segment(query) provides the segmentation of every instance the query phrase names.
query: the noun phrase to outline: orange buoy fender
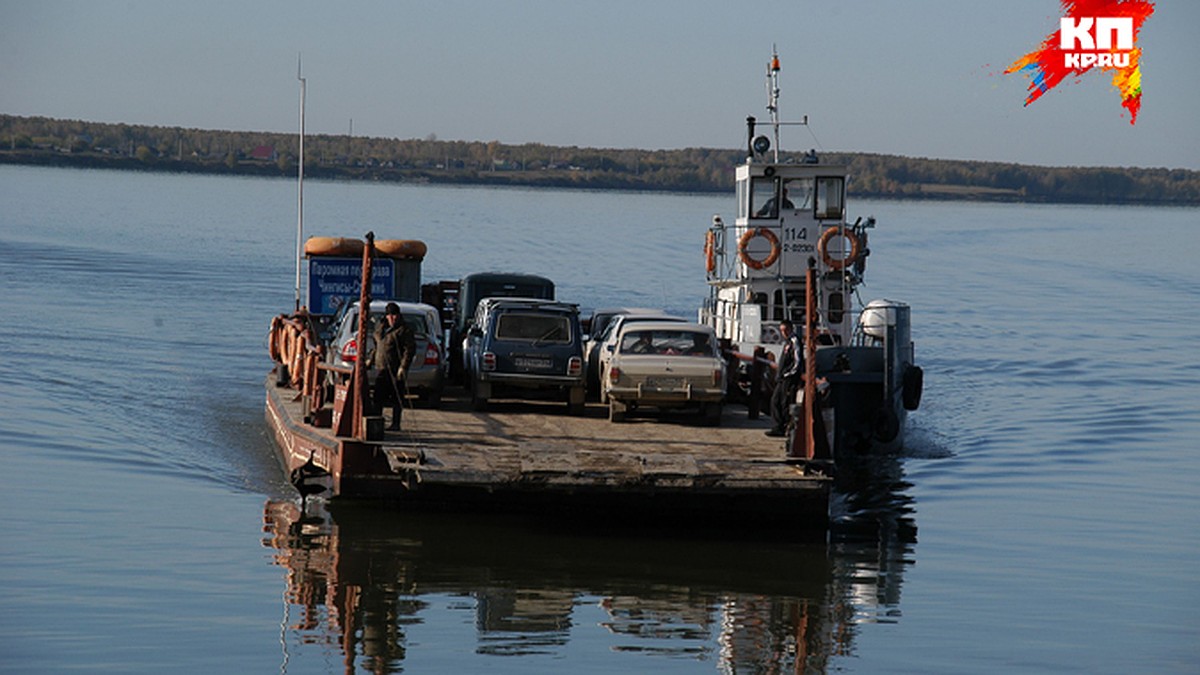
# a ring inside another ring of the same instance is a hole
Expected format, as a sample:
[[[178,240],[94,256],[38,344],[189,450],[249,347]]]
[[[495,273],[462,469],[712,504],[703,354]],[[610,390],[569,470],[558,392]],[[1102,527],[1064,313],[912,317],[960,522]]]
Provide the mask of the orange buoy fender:
[[[831,227],[822,234],[818,241],[818,251],[826,265],[831,269],[837,271],[853,264],[860,254],[860,243],[858,238],[853,232],[841,227]],[[841,235],[850,242],[850,252],[844,257],[838,260],[829,255],[828,244],[834,237]]]
[[[427,252],[427,247],[424,242],[416,240],[384,239],[375,241],[376,251],[381,255],[393,258],[406,258],[420,260],[424,258]]]
[[[760,270],[773,264],[778,260],[780,253],[780,243],[778,237],[771,231],[762,227],[747,230],[739,240],[738,249],[739,257],[746,266],[752,269]],[[747,252],[748,243],[757,237],[764,237],[770,245],[770,249],[766,257],[762,259],[756,259]]]
[[[364,248],[364,242],[360,239],[336,237],[310,237],[305,243],[304,249],[305,255],[312,256],[361,256]]]
[[[272,320],[269,335],[269,353],[272,360],[278,362],[280,361],[280,335],[281,319],[277,316]]]
[[[711,229],[706,234],[705,251],[705,259],[706,271],[710,274],[714,272],[716,268],[715,249],[715,234]]]

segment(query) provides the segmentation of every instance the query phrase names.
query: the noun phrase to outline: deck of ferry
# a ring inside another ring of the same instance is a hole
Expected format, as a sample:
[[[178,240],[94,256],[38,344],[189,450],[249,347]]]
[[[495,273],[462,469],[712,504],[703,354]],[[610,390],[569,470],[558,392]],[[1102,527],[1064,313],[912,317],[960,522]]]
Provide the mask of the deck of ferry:
[[[720,427],[703,426],[696,414],[646,412],[618,425],[607,420],[607,407],[590,402],[583,416],[569,415],[565,403],[499,399],[491,402],[487,412],[474,412],[452,387],[438,410],[417,405],[404,411],[402,431],[384,433],[382,440],[365,442],[335,436],[331,429],[306,425],[295,390],[277,387],[267,378],[267,418],[275,434],[285,468],[291,470],[312,456],[332,471],[337,496],[382,499],[404,508],[437,508],[518,511],[620,522],[676,521],[750,528],[759,526],[792,530],[822,530],[827,526],[830,479],[815,467],[787,461],[782,439],[764,436],[770,419],[749,420],[744,406],[727,406]]]

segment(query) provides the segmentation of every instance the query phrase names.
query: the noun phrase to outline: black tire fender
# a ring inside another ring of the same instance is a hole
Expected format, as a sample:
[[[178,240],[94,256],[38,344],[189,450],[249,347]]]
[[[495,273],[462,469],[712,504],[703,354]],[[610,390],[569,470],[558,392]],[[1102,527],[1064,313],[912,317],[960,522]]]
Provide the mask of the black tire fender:
[[[913,365],[909,365],[904,372],[902,384],[902,402],[906,410],[911,411],[917,410],[919,406],[923,388],[923,371],[920,367]]]

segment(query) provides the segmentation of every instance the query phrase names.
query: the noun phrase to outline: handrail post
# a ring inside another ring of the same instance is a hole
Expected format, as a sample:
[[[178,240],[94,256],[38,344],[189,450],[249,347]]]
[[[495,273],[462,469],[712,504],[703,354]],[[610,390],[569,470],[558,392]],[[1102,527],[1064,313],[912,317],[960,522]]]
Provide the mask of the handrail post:
[[[364,421],[364,407],[369,390],[365,365],[366,353],[367,326],[369,321],[370,307],[371,267],[374,251],[374,232],[368,232],[365,236],[366,242],[363,251],[361,283],[358,318],[357,341],[359,354],[355,361],[352,385],[354,391],[351,410],[352,418],[352,437],[361,440],[366,440],[366,431]]]

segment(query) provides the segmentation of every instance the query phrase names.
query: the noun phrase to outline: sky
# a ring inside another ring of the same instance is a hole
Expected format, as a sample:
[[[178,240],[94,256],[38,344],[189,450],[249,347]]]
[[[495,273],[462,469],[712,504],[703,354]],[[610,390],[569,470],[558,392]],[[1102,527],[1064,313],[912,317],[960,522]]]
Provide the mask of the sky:
[[[306,129],[309,134],[480,141],[589,147],[660,149],[745,147],[745,117],[767,118],[765,72],[774,45],[780,56],[781,118],[810,123],[784,130],[784,149],[862,152],[1056,166],[1126,166],[1200,169],[1200,1],[1158,0],[1140,35],[1143,96],[1136,125],[1132,125],[1109,75],[1093,71],[1024,106],[1028,78],[1002,71],[1059,28],[1059,0],[798,0],[715,2],[704,0],[346,0],[337,2],[301,0],[0,0],[0,114],[175,127],[295,133],[299,124],[298,58],[307,82]]]

